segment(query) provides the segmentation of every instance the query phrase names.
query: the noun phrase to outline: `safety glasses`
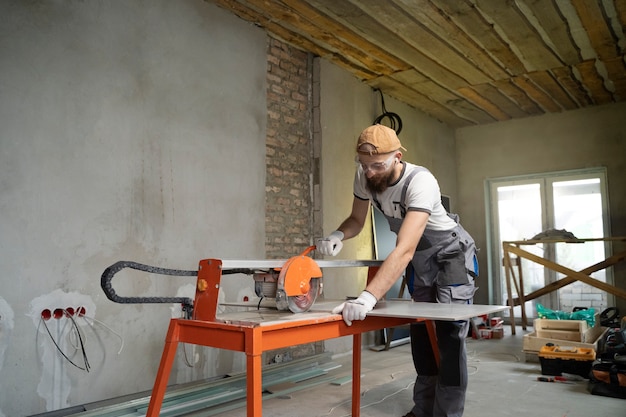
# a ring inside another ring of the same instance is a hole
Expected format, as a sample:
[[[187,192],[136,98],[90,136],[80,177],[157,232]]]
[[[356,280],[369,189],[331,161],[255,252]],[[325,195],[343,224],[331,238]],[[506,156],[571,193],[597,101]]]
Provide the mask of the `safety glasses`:
[[[355,157],[355,161],[362,169],[364,173],[371,171],[375,173],[385,172],[391,165],[392,162],[396,156],[394,152],[387,160],[380,162],[375,162],[370,164],[366,164],[360,161],[358,155]]]

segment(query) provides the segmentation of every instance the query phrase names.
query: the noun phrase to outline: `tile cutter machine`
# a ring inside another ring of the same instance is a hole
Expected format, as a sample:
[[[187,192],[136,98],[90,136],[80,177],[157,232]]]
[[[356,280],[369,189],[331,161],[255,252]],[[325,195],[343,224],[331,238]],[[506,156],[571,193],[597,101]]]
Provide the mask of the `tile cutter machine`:
[[[260,302],[269,300],[270,307],[273,303],[278,310],[288,310],[295,313],[301,313],[309,310],[323,290],[321,266],[348,267],[368,267],[368,279],[375,273],[382,261],[316,261],[307,255],[317,247],[311,245],[304,252],[287,260],[243,261],[225,261],[217,259],[206,259],[199,261],[198,271],[165,269],[127,261],[120,261],[106,268],[101,277],[101,286],[106,295],[111,301],[124,304],[141,303],[180,303],[187,319],[210,321],[216,321],[220,283],[222,275],[233,274],[242,274],[253,275],[256,295],[260,297]],[[194,301],[186,297],[127,297],[119,296],[114,289],[111,282],[115,274],[126,268],[130,268],[154,274],[177,276],[197,276],[197,280]],[[264,302],[263,307],[268,307],[268,302]]]

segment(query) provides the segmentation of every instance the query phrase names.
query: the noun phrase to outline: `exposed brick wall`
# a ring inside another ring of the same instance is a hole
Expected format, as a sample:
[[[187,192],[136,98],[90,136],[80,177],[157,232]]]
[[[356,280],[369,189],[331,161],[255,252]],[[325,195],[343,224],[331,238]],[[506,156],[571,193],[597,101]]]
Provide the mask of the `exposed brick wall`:
[[[313,57],[309,54],[270,37],[268,42],[267,93],[267,106],[268,112],[266,146],[266,201],[265,205],[266,255],[268,259],[285,259],[299,254],[313,242],[314,235],[313,224],[313,206],[311,184],[313,168],[312,77]],[[264,363],[283,361],[309,356],[323,352],[324,348],[323,341],[267,352],[264,356]]]
[[[301,253],[312,241],[312,210],[311,175],[312,169],[311,74],[312,58],[309,54],[269,37],[267,77],[267,106],[268,112],[266,150],[266,258],[287,258]]]

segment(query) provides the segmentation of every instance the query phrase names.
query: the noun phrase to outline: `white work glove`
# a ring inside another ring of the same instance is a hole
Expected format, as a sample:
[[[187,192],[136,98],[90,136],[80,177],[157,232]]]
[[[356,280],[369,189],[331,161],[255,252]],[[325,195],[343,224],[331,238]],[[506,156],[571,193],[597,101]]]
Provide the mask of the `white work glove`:
[[[351,326],[353,320],[364,320],[367,313],[373,309],[377,302],[376,297],[367,291],[363,291],[357,299],[347,301],[334,308],[332,311],[333,314],[342,314],[344,320],[347,326]]]
[[[317,240],[316,248],[318,252],[324,255],[328,255],[335,256],[339,253],[343,246],[342,240],[344,237],[344,233],[338,230],[336,230],[327,237]]]

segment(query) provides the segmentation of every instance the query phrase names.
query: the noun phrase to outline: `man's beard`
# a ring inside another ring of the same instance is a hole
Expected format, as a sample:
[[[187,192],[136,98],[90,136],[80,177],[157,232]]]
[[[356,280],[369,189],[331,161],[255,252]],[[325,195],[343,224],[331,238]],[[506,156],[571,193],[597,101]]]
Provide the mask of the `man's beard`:
[[[378,175],[375,175],[370,178],[366,178],[366,185],[369,191],[375,194],[380,194],[384,192],[388,187],[391,183],[394,171],[390,169],[389,171]]]

